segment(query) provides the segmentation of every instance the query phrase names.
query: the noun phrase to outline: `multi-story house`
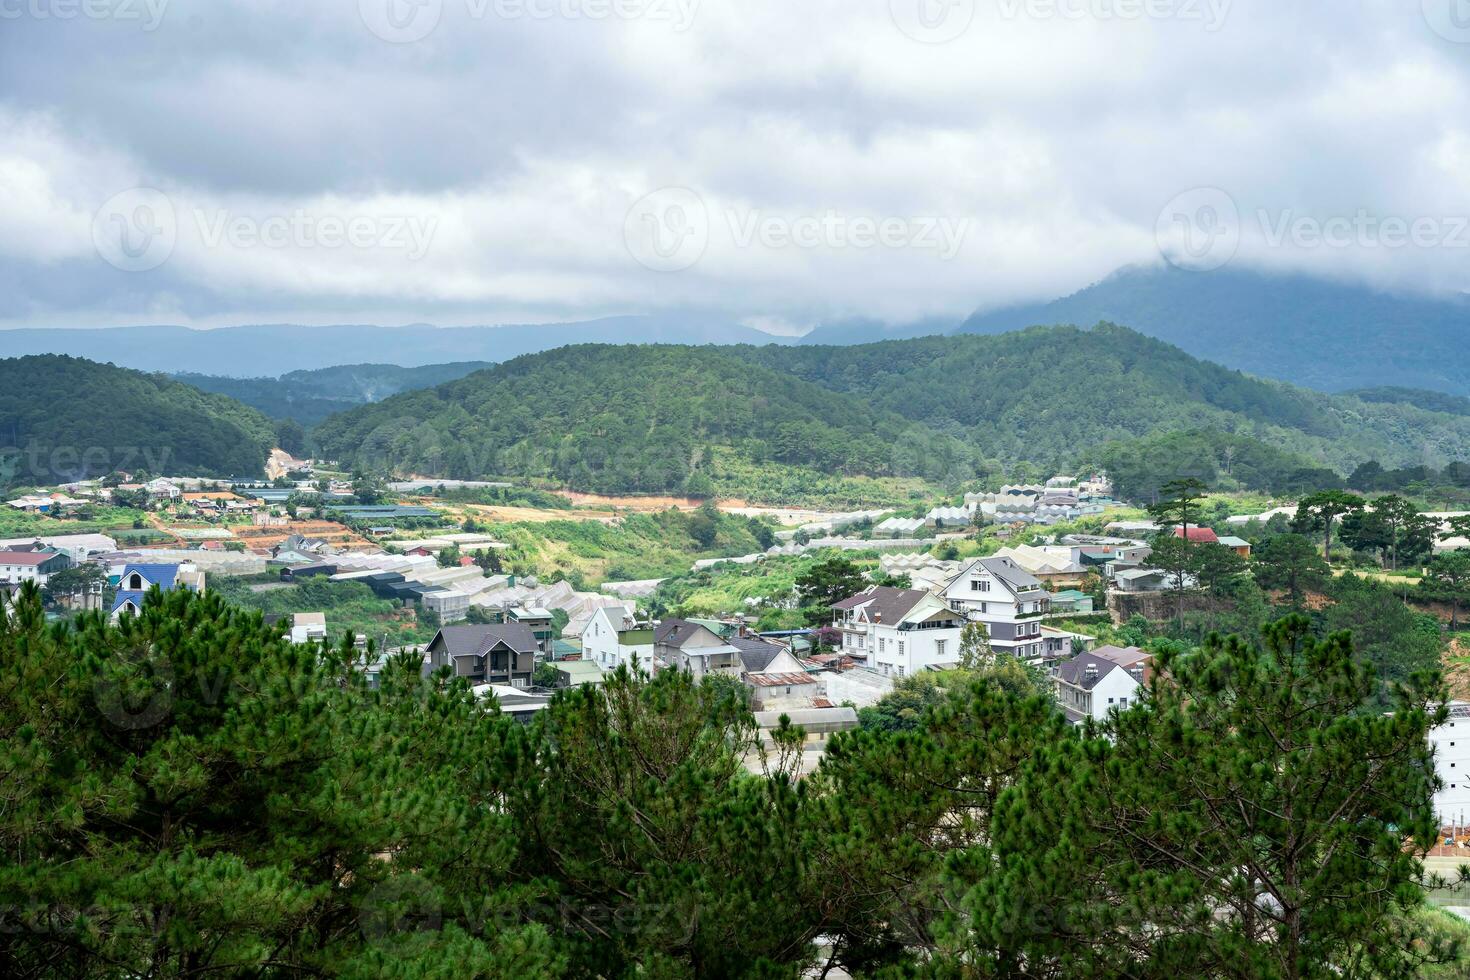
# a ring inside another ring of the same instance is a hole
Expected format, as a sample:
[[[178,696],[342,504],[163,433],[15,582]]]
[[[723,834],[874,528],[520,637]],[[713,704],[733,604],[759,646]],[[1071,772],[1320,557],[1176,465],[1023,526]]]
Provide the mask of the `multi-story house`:
[[[1448,702],[1448,717],[1445,722],[1429,731],[1428,740],[1435,753],[1435,767],[1441,783],[1433,798],[1435,810],[1441,825],[1461,825],[1470,823],[1470,703],[1462,701]]]
[[[833,605],[834,625],[842,634],[842,652],[865,663],[886,676],[905,677],[925,669],[955,668],[959,662],[960,635],[966,620],[939,598],[923,590],[871,586],[862,592]]]
[[[1146,661],[1134,660],[1131,666],[1117,660],[1091,653],[1085,653],[1059,665],[1054,676],[1056,699],[1070,723],[1079,724],[1089,717],[1101,723],[1112,710],[1123,710],[1138,702],[1144,688]]]
[[[581,633],[583,659],[595,663],[606,673],[625,665],[632,669],[635,662],[645,670],[651,670],[654,651],[654,631],[650,629],[637,629],[633,619],[622,606],[601,606],[596,608]]]
[[[155,586],[165,592],[181,588],[187,588],[202,594],[205,590],[205,573],[190,562],[174,564],[124,564],[119,571],[116,582],[117,590],[109,613],[114,622],[124,614],[138,615],[142,610],[147,593]]]
[[[451,665],[456,676],[466,678],[472,686],[488,684],[523,688],[531,686],[535,667],[537,640],[531,630],[521,623],[509,622],[497,624],[441,627],[427,648],[431,670]]]
[[[719,673],[736,678],[741,676],[744,666],[739,649],[704,625],[681,619],[670,619],[662,622],[654,630],[654,652],[656,657],[669,666],[690,671],[697,680],[712,673]]]
[[[17,590],[26,582],[33,582],[40,587],[45,587],[50,575],[71,567],[73,562],[66,554],[53,550],[9,550],[0,552],[0,589]]]
[[[949,608],[964,615],[969,621],[983,623],[988,629],[992,650],[1010,654],[1024,660],[1037,661],[1045,656],[1045,647],[1042,637],[1042,620],[1049,610],[1050,596],[1039,579],[1022,569],[1011,559],[1002,557],[976,559],[951,580],[941,594]]]

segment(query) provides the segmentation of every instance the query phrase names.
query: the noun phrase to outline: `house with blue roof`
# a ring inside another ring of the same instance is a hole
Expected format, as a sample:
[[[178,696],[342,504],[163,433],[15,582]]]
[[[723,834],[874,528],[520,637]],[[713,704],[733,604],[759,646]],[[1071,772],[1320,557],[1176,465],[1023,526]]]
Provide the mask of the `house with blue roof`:
[[[147,592],[156,586],[163,591],[171,591],[177,588],[189,588],[201,594],[205,589],[205,575],[191,563],[155,564],[129,564],[124,566],[117,580],[117,592],[111,607],[110,613],[114,621],[126,612],[137,616],[142,609]]]

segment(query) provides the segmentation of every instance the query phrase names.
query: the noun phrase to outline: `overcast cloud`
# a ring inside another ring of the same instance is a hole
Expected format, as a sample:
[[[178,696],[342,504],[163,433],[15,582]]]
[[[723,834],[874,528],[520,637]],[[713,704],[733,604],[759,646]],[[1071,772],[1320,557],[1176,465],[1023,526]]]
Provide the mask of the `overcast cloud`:
[[[1206,269],[1227,261],[1352,278],[1406,291],[1463,291],[1470,272],[1470,2],[1400,0],[1360,5],[1248,0],[144,0],[0,0],[0,326],[255,322],[498,323],[689,308],[785,331],[848,315],[901,321],[1068,293],[1126,264],[1172,260]]]

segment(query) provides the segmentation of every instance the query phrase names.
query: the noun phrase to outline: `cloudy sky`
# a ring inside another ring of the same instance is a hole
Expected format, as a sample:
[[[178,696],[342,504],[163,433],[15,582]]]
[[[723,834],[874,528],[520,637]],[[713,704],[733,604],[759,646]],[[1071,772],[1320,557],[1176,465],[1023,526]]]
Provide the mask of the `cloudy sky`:
[[[871,316],[895,322],[1068,293],[1125,264],[1170,261],[1204,269],[1230,262],[1353,278],[1404,291],[1456,292],[1470,281],[1470,3],[1460,0],[1391,0],[1366,5],[1209,0],[0,0],[0,326],[252,322],[531,322],[661,310],[699,310],[790,333],[832,317]]]

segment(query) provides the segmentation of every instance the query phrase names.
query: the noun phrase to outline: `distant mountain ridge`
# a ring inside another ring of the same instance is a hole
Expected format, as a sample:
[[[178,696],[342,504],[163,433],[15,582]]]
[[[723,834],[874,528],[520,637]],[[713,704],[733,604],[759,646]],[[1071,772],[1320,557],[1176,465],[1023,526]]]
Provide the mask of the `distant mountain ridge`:
[[[206,391],[227,395],[276,419],[290,418],[309,428],[331,415],[364,404],[382,400],[400,392],[430,387],[460,378],[493,365],[489,362],[478,361],[408,368],[381,364],[359,364],[290,372],[277,378],[234,378],[188,373],[176,374],[177,379]]]
[[[8,356],[63,354],[140,370],[240,378],[276,378],[286,372],[336,367],[348,363],[373,363],[412,367],[467,361],[501,362],[521,355],[579,343],[765,344],[787,340],[727,320],[662,315],[612,317],[582,322],[474,327],[335,325],[331,326],[251,325],[199,330],[178,326],[139,326],[98,329],[61,329],[27,328],[0,331],[0,352]]]
[[[1036,325],[1120,323],[1206,359],[1255,374],[1329,392],[1394,385],[1470,396],[1470,299],[1399,296],[1364,287],[1298,275],[1275,275],[1232,267],[1199,274],[1164,266],[1126,268],[1073,294],[1053,301],[1012,306],[974,313],[956,332],[994,334]]]

